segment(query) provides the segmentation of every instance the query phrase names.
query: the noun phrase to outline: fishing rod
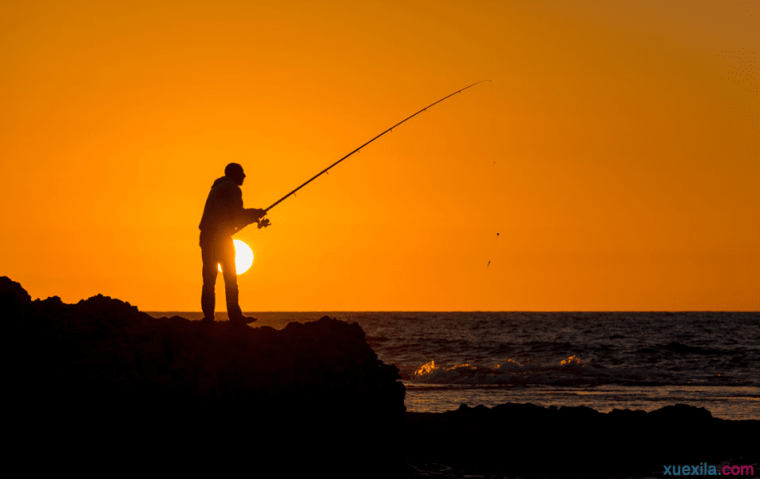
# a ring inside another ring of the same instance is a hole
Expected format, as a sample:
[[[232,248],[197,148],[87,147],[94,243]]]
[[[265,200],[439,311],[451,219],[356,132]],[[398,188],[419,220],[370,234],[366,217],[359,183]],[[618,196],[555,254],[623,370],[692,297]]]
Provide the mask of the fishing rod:
[[[437,104],[455,95],[476,85],[491,80],[483,80],[470,85],[454,92],[429,105],[394,125],[360,146],[349,153],[307,181],[289,193],[267,208],[263,211],[267,212],[305,186],[338,164],[374,141],[407,121]],[[266,219],[259,222],[259,228],[268,226],[270,222]]]

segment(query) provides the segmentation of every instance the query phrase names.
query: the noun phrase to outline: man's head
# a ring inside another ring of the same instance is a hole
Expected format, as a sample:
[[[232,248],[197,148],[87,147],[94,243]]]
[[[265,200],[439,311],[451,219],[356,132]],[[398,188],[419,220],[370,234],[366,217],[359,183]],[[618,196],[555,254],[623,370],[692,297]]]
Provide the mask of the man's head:
[[[242,166],[236,163],[229,163],[225,168],[225,176],[233,180],[239,186],[243,184],[244,179],[246,176],[244,173]]]

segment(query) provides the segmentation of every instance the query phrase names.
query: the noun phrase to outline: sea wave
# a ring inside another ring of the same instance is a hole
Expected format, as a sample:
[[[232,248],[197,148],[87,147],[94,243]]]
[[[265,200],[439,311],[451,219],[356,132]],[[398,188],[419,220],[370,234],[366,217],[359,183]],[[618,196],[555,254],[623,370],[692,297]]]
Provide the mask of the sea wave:
[[[544,364],[527,363],[523,364],[510,358],[491,367],[476,366],[469,363],[457,364],[448,367],[438,366],[433,360],[417,368],[409,379],[414,382],[419,383],[454,384],[508,384],[532,382],[566,381],[575,376],[582,375],[586,366],[585,362],[576,355],[572,355],[556,363]]]

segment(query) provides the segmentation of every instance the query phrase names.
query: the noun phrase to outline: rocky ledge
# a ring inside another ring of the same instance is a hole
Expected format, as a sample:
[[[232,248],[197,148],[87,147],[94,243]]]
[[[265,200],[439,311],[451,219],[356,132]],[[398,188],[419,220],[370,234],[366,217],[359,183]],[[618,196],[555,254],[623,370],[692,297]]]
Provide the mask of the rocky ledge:
[[[430,471],[430,464],[445,464],[455,472],[453,477],[477,476],[500,477],[528,476],[555,477],[607,477],[662,477],[669,467],[672,475],[687,475],[686,466],[697,475],[711,475],[709,471],[720,472],[725,465],[753,465],[755,474],[760,473],[760,420],[736,421],[717,419],[706,409],[682,404],[664,407],[650,412],[626,410],[615,410],[604,414],[587,407],[543,407],[530,404],[507,403],[492,408],[461,406],[458,410],[441,413],[407,413],[405,438],[409,447],[414,447],[412,464],[421,464]]]
[[[19,284],[0,277],[0,312],[5,323],[9,363],[5,393],[6,412],[12,417],[4,431],[16,444],[8,456],[28,463],[54,450],[62,461],[85,457],[88,465],[123,464],[125,454],[136,467],[154,461],[166,463],[170,449],[183,451],[181,463],[172,458],[172,473],[200,465],[244,465],[266,477],[308,477],[328,471],[332,477],[493,477],[536,476],[547,477],[660,474],[669,466],[718,466],[729,461],[739,465],[758,464],[760,421],[727,421],[713,418],[708,410],[683,405],[671,406],[652,412],[618,410],[605,414],[586,408],[545,408],[528,404],[506,404],[492,408],[463,406],[458,410],[439,414],[407,413],[404,406],[405,390],[396,367],[382,363],[366,342],[362,327],[326,317],[310,323],[291,323],[282,330],[222,323],[205,324],[178,317],[155,319],[126,302],[98,295],[75,304],[65,304],[57,297],[33,301]]]
[[[4,393],[4,434],[14,444],[5,450],[7,458],[25,467],[48,465],[56,469],[100,474],[126,470],[143,475],[159,465],[169,474],[239,472],[266,477],[299,477],[319,469],[350,477],[365,462],[387,455],[385,438],[401,429],[405,417],[404,388],[397,368],[383,363],[371,349],[360,326],[325,317],[309,323],[291,323],[281,330],[221,322],[207,324],[178,317],[154,318],[126,302],[99,295],[75,304],[65,304],[57,297],[32,301],[28,293],[18,284],[5,277],[0,278],[0,314],[5,324],[8,365]],[[379,469],[391,467],[380,461]]]
[[[37,397],[48,407],[112,409],[116,405],[155,410],[164,406],[174,410],[181,407],[201,408],[223,404],[225,408],[244,408],[250,411],[267,411],[269,417],[283,412],[311,414],[319,410],[319,416],[398,423],[404,419],[404,389],[397,367],[382,363],[366,341],[360,325],[324,317],[318,321],[288,324],[283,330],[222,322],[208,324],[179,317],[154,318],[125,302],[100,295],[72,304],[65,304],[57,297],[33,301],[20,285],[3,276],[0,280],[0,308],[7,323],[11,321],[14,390],[25,405]]]

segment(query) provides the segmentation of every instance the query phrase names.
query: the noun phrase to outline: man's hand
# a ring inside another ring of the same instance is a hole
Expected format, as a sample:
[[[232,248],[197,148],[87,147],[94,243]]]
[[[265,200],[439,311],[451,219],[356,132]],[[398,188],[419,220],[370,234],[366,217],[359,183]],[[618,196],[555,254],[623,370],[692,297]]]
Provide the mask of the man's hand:
[[[266,211],[262,209],[255,209],[251,208],[245,210],[245,215],[247,224],[251,224],[257,222],[266,215]]]
[[[264,218],[266,215],[266,211],[262,209],[256,209],[252,208],[250,209],[246,209],[245,212],[246,224],[258,223],[258,228],[266,227],[270,225],[271,223],[268,219]]]
[[[270,225],[271,223],[269,219],[267,218],[263,218],[258,221],[258,227],[259,229],[264,228]]]
[[[251,209],[252,214],[257,220],[263,218],[265,215],[266,217],[266,211],[262,209]]]

